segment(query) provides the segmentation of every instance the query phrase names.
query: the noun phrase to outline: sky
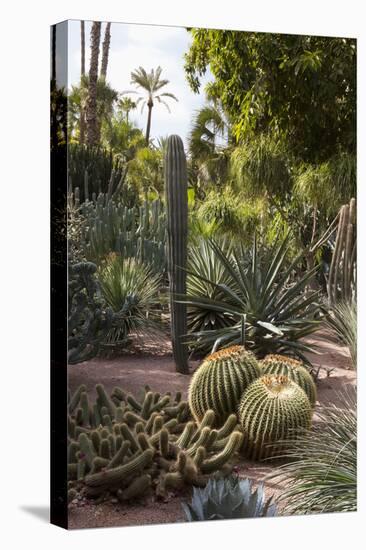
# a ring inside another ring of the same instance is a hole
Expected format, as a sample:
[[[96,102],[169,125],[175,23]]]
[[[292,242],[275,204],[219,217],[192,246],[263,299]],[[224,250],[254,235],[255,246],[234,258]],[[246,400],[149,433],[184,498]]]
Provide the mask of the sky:
[[[183,54],[188,51],[191,40],[190,34],[183,28],[176,27],[112,23],[111,28],[111,38],[107,76],[107,80],[113,88],[119,92],[136,89],[131,83],[131,72],[141,66],[148,71],[159,66],[163,68],[161,78],[169,80],[169,84],[160,91],[173,93],[179,101],[166,98],[171,110],[170,114],[164,105],[155,103],[152,114],[151,136],[155,138],[162,137],[172,134],[179,134],[186,144],[194,112],[204,105],[205,101],[203,87],[199,94],[193,94],[185,78]],[[80,37],[80,21],[69,21],[69,42],[68,77],[69,86],[78,84],[80,77],[80,60],[81,56]],[[147,118],[147,107],[142,114],[140,106],[129,115],[141,129],[145,130]],[[91,22],[85,22],[86,66],[88,72],[90,55],[90,36]],[[101,44],[104,38],[105,23],[102,25]],[[210,79],[209,75],[203,79],[203,85]],[[133,99],[137,99],[138,95],[129,95]]]

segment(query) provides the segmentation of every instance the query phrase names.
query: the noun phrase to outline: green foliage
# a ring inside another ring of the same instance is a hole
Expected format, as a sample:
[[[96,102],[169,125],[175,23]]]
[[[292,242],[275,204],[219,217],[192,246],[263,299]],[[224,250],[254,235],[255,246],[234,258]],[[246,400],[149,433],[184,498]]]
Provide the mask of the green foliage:
[[[308,397],[312,407],[314,407],[317,399],[317,392],[315,383],[311,375],[302,362],[296,360],[292,358],[280,355],[267,355],[260,363],[261,370],[264,375],[283,375],[294,381],[296,383],[303,389]]]
[[[188,521],[202,521],[222,519],[234,519],[258,517],[272,517],[276,515],[276,505],[272,503],[272,497],[266,500],[262,483],[253,491],[252,486],[252,482],[248,479],[243,480],[236,476],[230,476],[222,479],[210,479],[205,488],[198,488],[194,487],[192,500],[189,504],[183,503],[182,505]]]
[[[133,258],[124,259],[117,255],[110,255],[99,271],[99,278],[102,295],[109,307],[117,314],[114,325],[109,331],[105,340],[105,345],[125,345],[130,334],[145,334],[152,331],[157,331],[159,327],[160,314],[157,308],[161,302],[159,291],[162,277],[158,274],[154,275],[149,267],[139,263]]]
[[[326,318],[327,325],[336,335],[340,342],[348,347],[350,352],[353,368],[357,369],[357,305],[355,300],[350,302],[339,302],[331,308]]]
[[[191,29],[193,40],[185,59],[185,68],[188,81],[195,92],[199,91],[201,78],[209,67],[214,79],[209,89],[221,102],[232,122],[234,134],[239,142],[252,133],[258,135],[265,130],[285,141],[294,155],[307,162],[322,162],[339,150],[355,152],[356,138],[355,130],[356,112],[356,41],[351,39],[310,36],[199,29]]]
[[[90,262],[81,262],[69,266],[68,285],[68,364],[73,364],[88,360],[97,355],[101,345],[112,326],[115,317],[111,308],[107,307],[101,295],[99,284],[95,276],[97,269],[96,265]]]
[[[272,474],[267,477],[278,482],[284,482],[285,487],[281,494],[280,499],[284,505],[284,514],[308,514],[357,511],[357,430],[356,393],[354,389],[343,395],[339,406],[332,404],[327,407],[322,407],[318,412],[319,419],[312,430],[304,433],[295,441],[287,442],[286,464],[282,465]]]
[[[178,136],[174,135],[169,137],[166,148],[165,159],[165,189],[167,216],[167,264],[169,280],[171,325],[173,355],[177,371],[186,374],[188,374],[187,347],[182,338],[187,334],[187,306],[183,303],[177,303],[176,296],[186,294],[187,239],[188,235],[188,209],[186,160],[182,139]]]
[[[229,186],[219,191],[212,190],[206,196],[198,208],[197,213],[198,219],[208,223],[219,222],[219,233],[238,238],[245,243],[251,242],[256,230],[260,228],[263,220],[264,214],[263,202],[259,200],[243,202],[240,198]]]
[[[231,414],[235,414],[242,394],[252,381],[259,377],[261,373],[260,367],[254,355],[246,350],[243,346],[234,346],[219,351],[207,357],[193,375],[189,389],[189,403],[191,411],[197,421],[201,421],[207,411],[211,409],[214,411],[218,425],[222,425]]]
[[[229,273],[235,285],[225,286],[211,281],[196,273],[191,276],[217,287],[225,297],[219,301],[208,297],[189,295],[183,300],[190,307],[196,307],[231,316],[235,319],[235,325],[212,330],[195,331],[190,334],[189,341],[192,345],[220,347],[242,343],[242,324],[245,319],[245,346],[262,357],[269,353],[281,353],[295,355],[307,362],[302,352],[310,349],[301,339],[318,328],[318,322],[315,318],[320,309],[317,300],[319,293],[305,290],[307,286],[316,272],[316,267],[293,281],[292,276],[302,258],[302,253],[289,263],[290,236],[288,235],[280,244],[275,244],[266,255],[258,251],[255,239],[249,266],[247,260],[247,252],[243,246],[234,247],[232,255],[228,257],[217,242],[211,240],[210,245],[227,273]]]
[[[180,391],[173,398],[169,392],[163,395],[152,391],[147,385],[138,398],[116,386],[110,395],[99,383],[96,387],[97,398],[93,403],[86,392],[85,386],[80,386],[69,399],[68,438],[68,466],[70,499],[80,494],[92,497],[114,496],[123,501],[138,497],[154,489],[157,496],[165,496],[169,490],[177,490],[187,485],[202,486],[206,485],[210,475],[221,475],[231,470],[230,463],[242,442],[242,434],[236,430],[236,419],[230,418],[219,432],[213,429],[215,418],[213,411],[208,411],[199,425],[189,419],[189,408],[187,402],[182,401]]]
[[[296,439],[305,429],[309,429],[311,425],[312,409],[307,395],[296,383],[285,376],[279,375],[264,375],[253,382],[243,394],[238,409],[238,416],[244,435],[243,453],[252,460],[260,460],[283,454],[286,450],[286,443],[282,441]]]

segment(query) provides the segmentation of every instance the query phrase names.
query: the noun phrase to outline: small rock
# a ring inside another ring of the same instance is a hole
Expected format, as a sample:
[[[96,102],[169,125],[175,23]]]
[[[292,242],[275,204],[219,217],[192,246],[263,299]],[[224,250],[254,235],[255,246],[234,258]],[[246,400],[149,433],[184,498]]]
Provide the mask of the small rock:
[[[78,498],[76,498],[72,500],[71,503],[74,504],[78,504]]]
[[[118,503],[118,499],[117,498],[113,498],[109,501],[113,504],[117,504]]]

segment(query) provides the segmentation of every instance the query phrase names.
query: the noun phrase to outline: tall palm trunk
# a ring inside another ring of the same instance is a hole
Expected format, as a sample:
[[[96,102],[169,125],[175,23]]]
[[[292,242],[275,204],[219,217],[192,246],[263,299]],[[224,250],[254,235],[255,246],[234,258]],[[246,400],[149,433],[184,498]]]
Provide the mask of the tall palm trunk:
[[[91,146],[97,145],[98,141],[98,130],[97,107],[97,89],[98,73],[99,51],[100,44],[101,24],[100,22],[93,22],[91,33],[91,54],[89,74],[89,80],[88,97],[86,111],[87,135],[87,144]]]
[[[153,106],[154,106],[152,98],[149,98],[147,105],[148,107],[148,116],[146,132],[145,137],[146,141],[146,145],[150,144],[149,143],[149,140],[151,128],[151,124],[152,110]]]
[[[111,27],[111,23],[109,21],[106,26],[103,44],[102,47],[102,57],[101,70],[100,74],[105,78],[106,78],[109,55],[110,41],[111,35],[110,31]]]
[[[80,20],[81,42],[81,79],[85,74],[85,22]],[[82,146],[85,142],[85,112],[84,107],[82,104],[80,107],[80,130],[79,141]]]
[[[106,25],[103,43],[102,46],[102,57],[100,75],[102,78],[106,79],[109,56],[109,52],[111,33],[110,34],[111,23],[107,23]],[[101,134],[101,127],[102,121],[100,117],[98,117],[97,122],[97,139],[98,144],[100,142]]]

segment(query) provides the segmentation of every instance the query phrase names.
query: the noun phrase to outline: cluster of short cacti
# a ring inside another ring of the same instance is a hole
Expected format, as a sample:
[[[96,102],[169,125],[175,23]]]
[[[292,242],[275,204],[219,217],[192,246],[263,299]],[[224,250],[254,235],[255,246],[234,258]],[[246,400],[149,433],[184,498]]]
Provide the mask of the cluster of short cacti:
[[[286,356],[280,355],[267,355],[260,363],[263,375],[284,375],[298,384],[305,392],[308,397],[311,404],[314,408],[317,397],[317,390],[312,376],[302,362]]]
[[[254,355],[242,346],[233,346],[214,353],[205,358],[200,368],[196,370],[192,378],[189,390],[189,403],[191,411],[196,420],[200,421],[207,410],[211,409],[215,412],[217,424],[222,424],[230,414],[235,413],[244,390],[261,374],[261,369]]]
[[[234,346],[215,353],[207,357],[193,375],[189,390],[189,406],[194,417],[200,421],[208,409],[215,412],[218,427],[232,414],[236,414],[243,434],[242,452],[249,458],[259,460],[279,455],[285,448],[285,440],[296,438],[302,430],[310,428],[313,409],[316,401],[316,387],[310,374],[302,362],[284,356],[270,355],[258,363],[253,354],[245,350],[244,346]]]
[[[215,413],[209,409],[199,424],[190,420],[189,407],[178,391],[174,398],[168,393],[164,395],[153,392],[146,386],[141,401],[117,387],[109,396],[102,385],[96,385],[97,399],[92,403],[83,385],[69,398],[69,438],[68,455],[69,499],[73,499],[79,493],[92,497],[102,497],[112,495],[123,501],[143,494],[151,488],[160,496],[171,490],[179,489],[186,484],[205,485],[211,473],[226,472],[230,470],[229,462],[242,444],[242,433],[237,428],[237,415],[230,415],[220,430],[214,429]]]

